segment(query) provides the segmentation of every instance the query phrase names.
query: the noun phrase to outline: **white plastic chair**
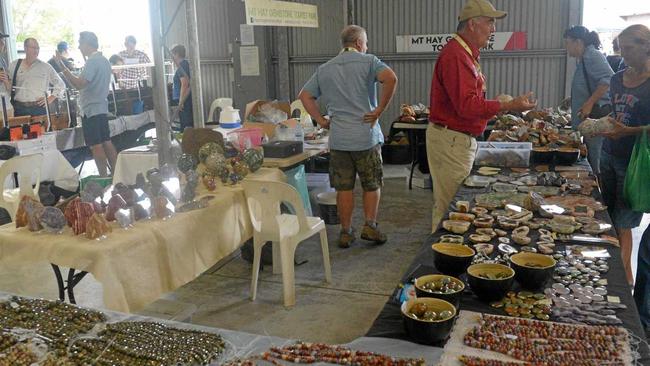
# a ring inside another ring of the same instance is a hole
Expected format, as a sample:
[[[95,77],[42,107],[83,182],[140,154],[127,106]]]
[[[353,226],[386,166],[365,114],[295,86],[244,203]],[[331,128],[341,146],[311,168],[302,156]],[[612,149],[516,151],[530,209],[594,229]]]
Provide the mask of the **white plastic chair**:
[[[40,185],[41,168],[43,160],[43,155],[39,153],[22,156],[16,156],[4,162],[0,167],[0,184],[2,184],[3,193],[0,197],[0,207],[6,209],[13,221],[21,198],[26,195],[39,199],[38,193]],[[8,177],[13,178],[13,173],[17,173],[18,177],[19,187],[12,189],[5,189],[4,185]],[[34,188],[32,188],[32,178],[35,174],[36,182]]]
[[[218,115],[216,120],[214,115],[217,109],[217,108],[221,108],[222,110],[227,106],[233,106],[233,102],[232,98],[217,98],[211,104],[208,116],[208,122],[216,122],[218,119]]]
[[[294,111],[296,110],[300,110],[300,115],[301,117],[307,114],[309,114],[308,113],[304,107],[300,99],[297,99],[290,104],[290,112],[291,112],[289,117],[293,116]]]
[[[295,305],[294,266],[295,249],[299,243],[319,232],[323,257],[326,282],[331,282],[331,271],[326,228],[323,220],[317,217],[307,217],[299,194],[294,187],[286,183],[249,180],[242,181],[244,187],[251,220],[254,228],[254,256],[251,287],[251,300],[255,300],[262,248],[268,240],[273,242],[273,273],[278,273],[280,269],[282,273],[284,305],[288,307]],[[282,214],[280,210],[280,203],[291,205],[296,215]]]

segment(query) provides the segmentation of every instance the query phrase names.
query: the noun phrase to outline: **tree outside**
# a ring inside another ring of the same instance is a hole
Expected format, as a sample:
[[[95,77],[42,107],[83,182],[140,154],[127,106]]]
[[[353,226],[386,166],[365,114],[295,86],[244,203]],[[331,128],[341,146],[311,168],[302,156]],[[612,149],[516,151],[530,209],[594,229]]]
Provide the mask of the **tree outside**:
[[[12,13],[15,35],[18,49],[22,49],[22,44],[25,39],[31,37],[37,39],[42,47],[48,49],[53,49],[59,41],[65,41],[70,44],[74,44],[75,38],[74,27],[72,23],[75,18],[68,10],[61,7],[61,2],[45,0],[14,0],[12,3]]]

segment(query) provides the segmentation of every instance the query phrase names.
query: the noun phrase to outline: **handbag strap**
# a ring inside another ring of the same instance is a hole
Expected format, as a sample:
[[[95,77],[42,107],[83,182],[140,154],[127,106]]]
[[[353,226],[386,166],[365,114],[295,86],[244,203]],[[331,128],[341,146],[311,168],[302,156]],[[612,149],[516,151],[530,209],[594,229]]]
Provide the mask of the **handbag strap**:
[[[16,92],[15,86],[16,88],[16,80],[18,71],[23,59],[18,59],[13,73],[11,89],[10,94],[10,101],[13,105],[14,101]]]
[[[586,64],[583,57],[583,59],[582,62],[581,62],[583,74],[587,84],[588,91],[590,96],[593,94],[590,81],[589,78],[586,68]]]

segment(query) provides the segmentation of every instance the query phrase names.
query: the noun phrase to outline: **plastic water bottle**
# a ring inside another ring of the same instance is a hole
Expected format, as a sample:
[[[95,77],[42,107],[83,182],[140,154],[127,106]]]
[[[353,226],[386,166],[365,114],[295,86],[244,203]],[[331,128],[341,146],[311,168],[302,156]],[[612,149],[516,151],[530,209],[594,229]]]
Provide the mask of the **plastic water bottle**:
[[[305,142],[304,141],[304,132],[303,128],[301,124],[297,124],[295,128],[295,141]]]

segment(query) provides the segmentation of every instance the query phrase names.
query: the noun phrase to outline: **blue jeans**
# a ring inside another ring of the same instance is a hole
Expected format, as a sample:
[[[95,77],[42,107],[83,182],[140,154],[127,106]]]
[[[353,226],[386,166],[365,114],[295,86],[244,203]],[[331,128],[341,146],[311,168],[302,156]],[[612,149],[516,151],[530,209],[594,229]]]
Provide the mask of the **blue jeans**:
[[[603,142],[603,137],[601,136],[588,137],[590,138],[585,137],[585,143],[588,150],[588,154],[587,159],[590,164],[595,175],[600,175],[600,166],[601,154]]]
[[[620,229],[630,229],[639,226],[643,215],[642,212],[632,211],[624,198],[624,183],[629,159],[626,159],[611,155],[605,151],[601,151],[600,162],[600,181],[603,199],[615,228]]]
[[[634,290],[634,297],[641,321],[645,329],[650,329],[650,226],[645,230],[640,242],[638,256],[636,278]]]

